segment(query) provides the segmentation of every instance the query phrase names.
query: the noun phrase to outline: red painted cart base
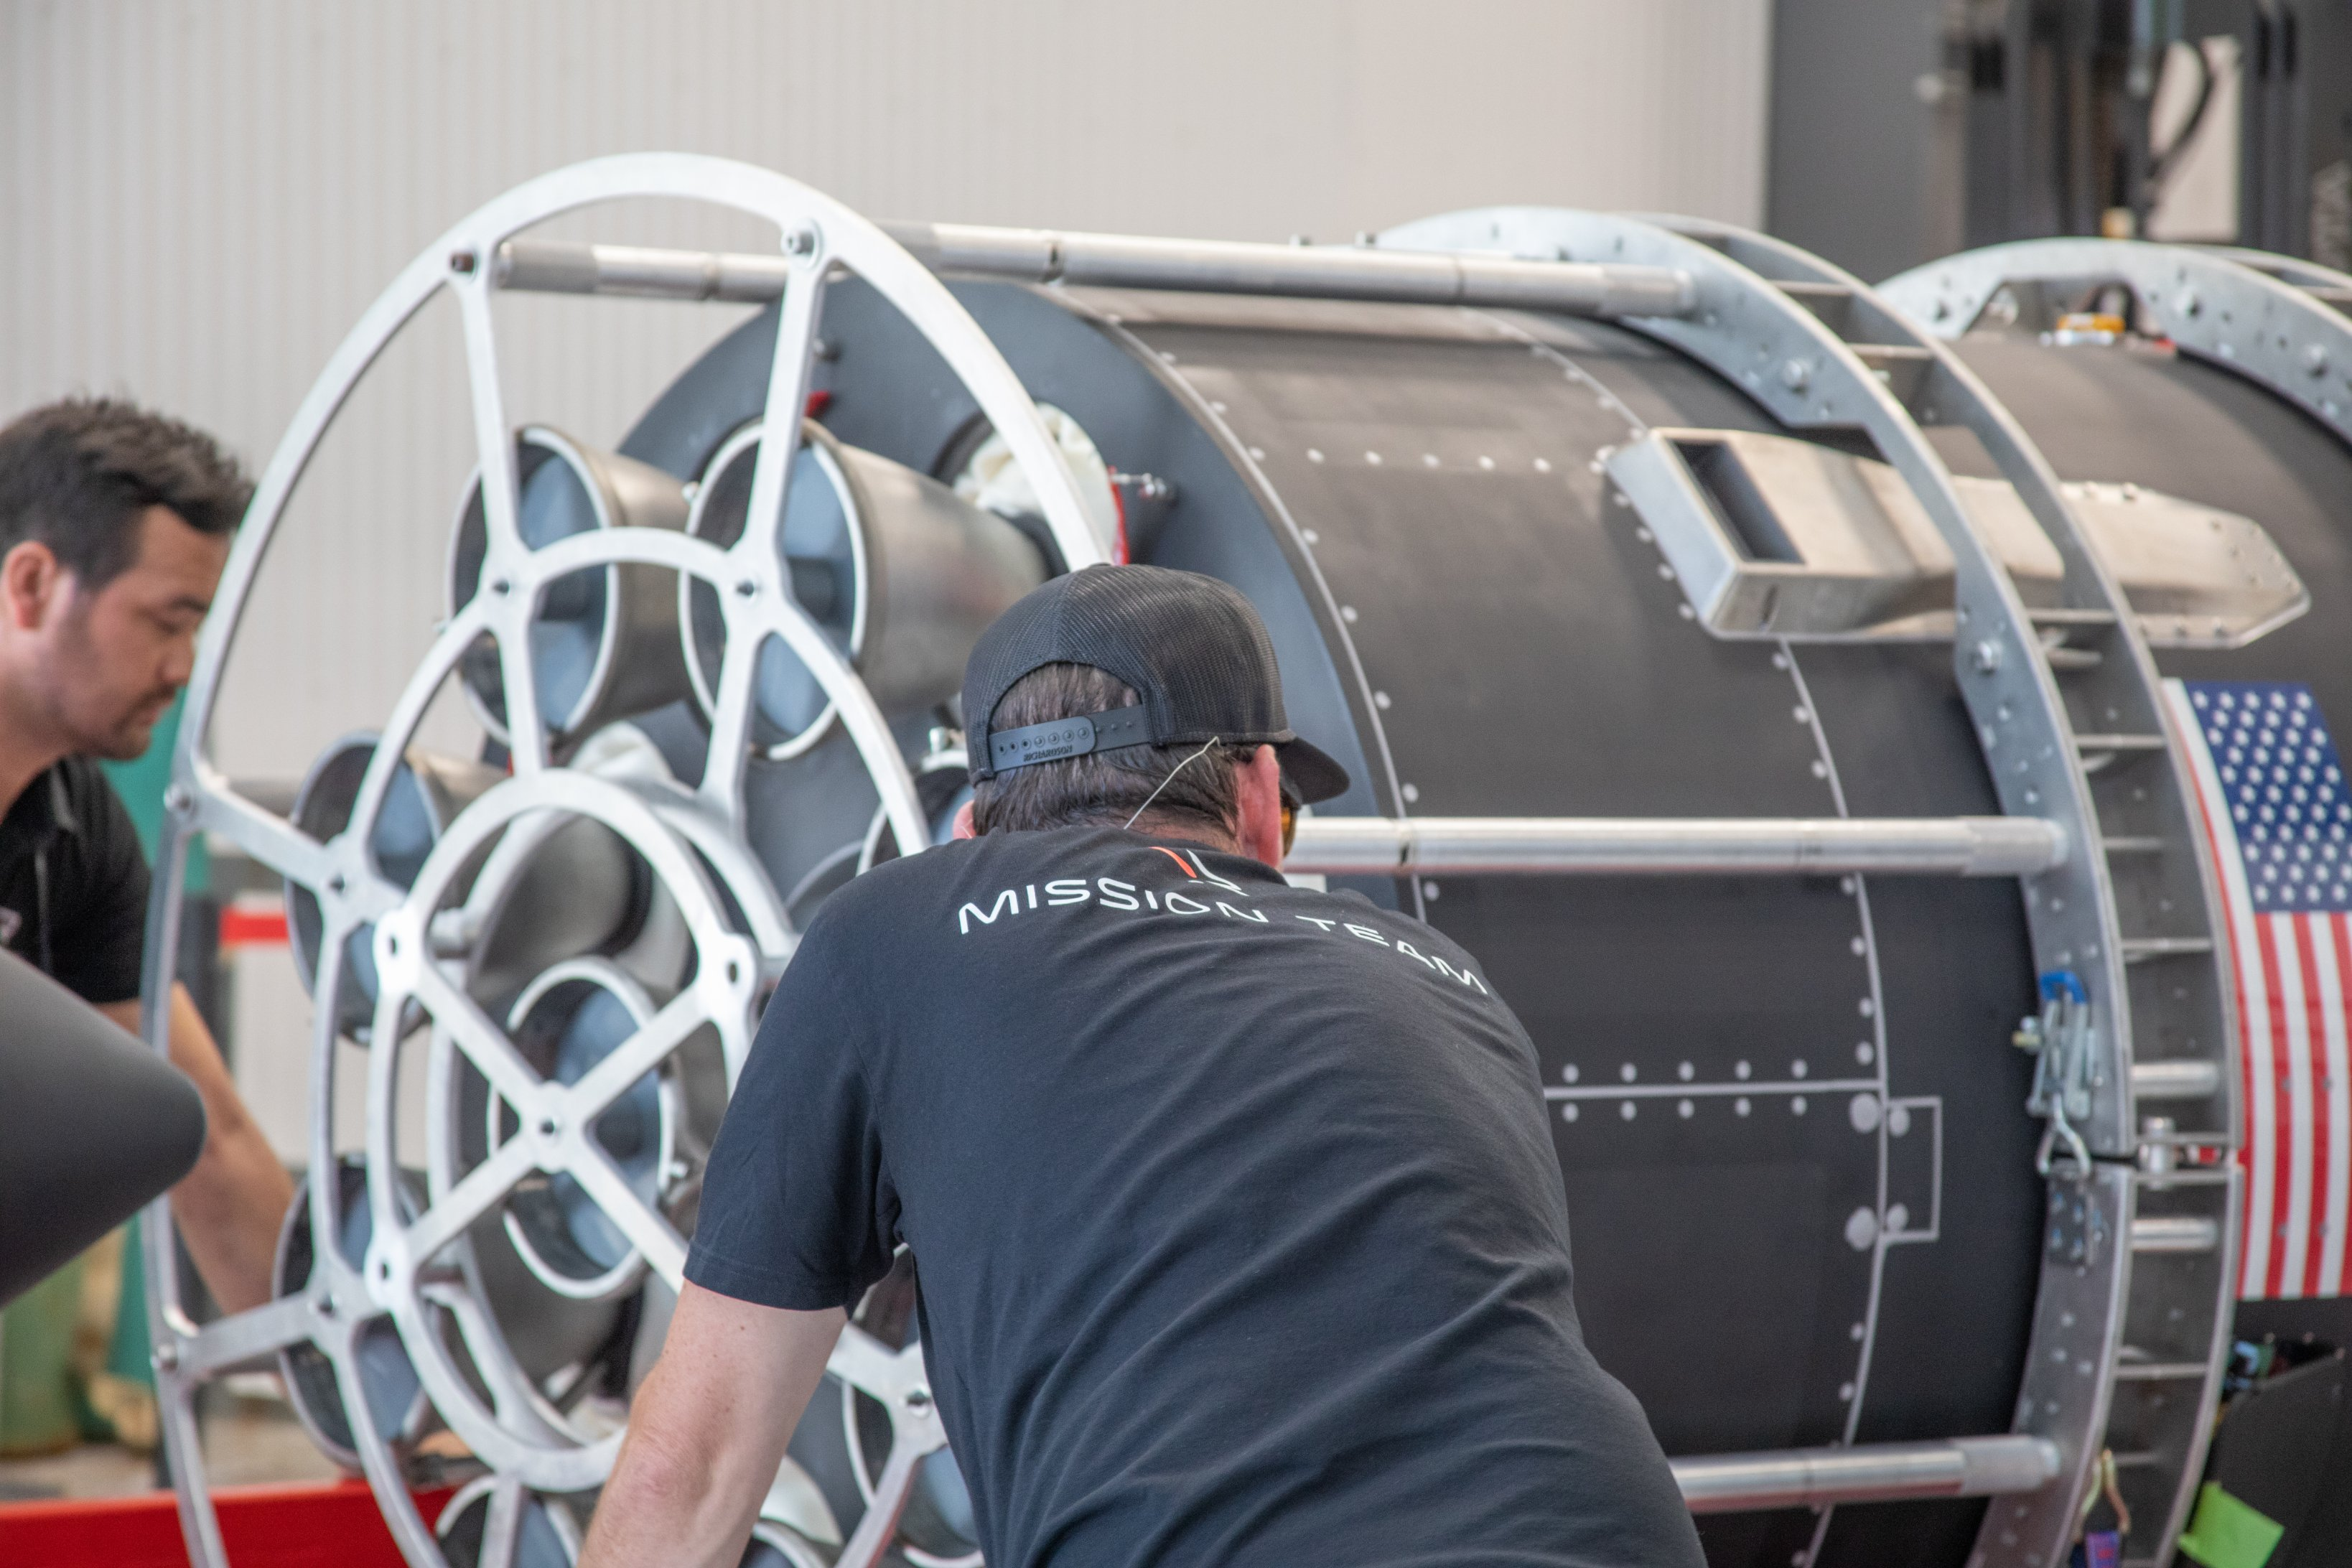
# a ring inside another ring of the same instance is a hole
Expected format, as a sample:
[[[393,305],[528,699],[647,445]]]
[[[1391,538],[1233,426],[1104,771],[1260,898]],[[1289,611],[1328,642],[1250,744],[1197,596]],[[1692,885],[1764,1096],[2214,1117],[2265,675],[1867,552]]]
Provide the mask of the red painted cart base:
[[[221,1489],[213,1495],[226,1544],[234,1568],[402,1568],[403,1562],[366,1484],[351,1480],[334,1483]],[[156,1492],[124,1498],[29,1502],[0,1506],[0,1563],[9,1568],[189,1568],[173,1493]],[[427,1521],[436,1517],[451,1492],[444,1489],[417,1494],[419,1510]]]

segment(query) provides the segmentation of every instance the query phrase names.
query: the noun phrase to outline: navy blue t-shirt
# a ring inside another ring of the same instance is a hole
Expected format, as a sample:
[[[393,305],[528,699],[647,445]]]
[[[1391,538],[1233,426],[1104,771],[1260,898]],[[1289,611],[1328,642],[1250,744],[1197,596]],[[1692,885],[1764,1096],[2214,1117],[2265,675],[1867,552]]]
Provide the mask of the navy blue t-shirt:
[[[983,836],[883,866],[835,893],[808,931],[768,1010],[712,1156],[687,1278],[734,1299],[801,1310],[854,1304],[905,1242],[916,1256],[928,1373],[993,1568],[1156,1563],[1698,1568],[1694,1528],[1641,1409],[1586,1352],[1571,1300],[1567,1217],[1531,1042],[1468,955],[1434,930],[1353,896],[1295,889],[1255,860],[1106,828]]]

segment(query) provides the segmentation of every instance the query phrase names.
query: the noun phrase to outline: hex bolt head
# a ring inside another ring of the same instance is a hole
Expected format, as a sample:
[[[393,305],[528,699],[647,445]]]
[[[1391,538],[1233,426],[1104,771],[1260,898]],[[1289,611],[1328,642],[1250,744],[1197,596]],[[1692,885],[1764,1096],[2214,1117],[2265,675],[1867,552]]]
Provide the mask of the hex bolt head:
[[[805,258],[814,254],[817,246],[817,233],[812,226],[803,226],[791,230],[783,237],[782,246],[786,254],[797,258]]]
[[[166,1340],[154,1346],[151,1355],[151,1363],[158,1372],[167,1373],[176,1371],[181,1360],[179,1348],[175,1341]]]
[[[919,1414],[929,1410],[932,1404],[932,1395],[928,1388],[919,1385],[908,1390],[904,1395],[904,1404],[909,1411]]]
[[[2325,375],[2328,367],[2328,355],[2326,347],[2320,344],[2312,344],[2305,349],[2302,356],[2302,363],[2307,374],[2315,377]]]
[[[478,259],[476,252],[470,249],[458,249],[449,256],[449,268],[455,273],[461,275],[470,275],[476,270]]]
[[[1785,363],[1781,370],[1780,378],[1786,387],[1792,391],[1802,391],[1810,384],[1811,367],[1809,362],[1801,358],[1791,358]]]
[[[758,590],[758,584],[754,579],[746,578],[738,581],[735,586],[739,595],[748,599],[756,596]]]
[[[193,792],[183,783],[174,782],[166,787],[163,799],[165,809],[175,816],[185,816],[192,812],[194,803]]]
[[[1998,641],[1987,637],[1976,643],[1971,652],[1971,661],[1974,668],[1979,673],[1989,675],[1994,673],[2000,668],[2002,660],[2002,648]]]

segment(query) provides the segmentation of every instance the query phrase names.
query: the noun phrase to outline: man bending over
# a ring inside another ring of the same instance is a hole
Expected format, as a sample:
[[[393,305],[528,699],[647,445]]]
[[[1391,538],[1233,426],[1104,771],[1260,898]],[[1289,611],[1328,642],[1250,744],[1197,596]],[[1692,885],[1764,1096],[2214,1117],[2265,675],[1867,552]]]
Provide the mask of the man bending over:
[[[768,1011],[714,1152],[680,1303],[591,1531],[583,1568],[658,1563],[733,1566],[841,1324],[904,1244],[918,1260],[922,1342],[931,1386],[993,1568],[1103,1568],[1133,1563],[1698,1568],[1694,1526],[1639,1407],[1586,1352],[1572,1303],[1566,1214],[1531,1042],[1468,954],[1430,927],[1353,896],[1294,889],[1277,872],[1297,805],[1339,794],[1345,773],[1287,728],[1270,639],[1242,595],[1208,577],[1134,565],[1089,568],[1037,589],[985,633],[969,661],[963,701],[976,794],[952,845],[888,863],[835,894],[806,934]]]

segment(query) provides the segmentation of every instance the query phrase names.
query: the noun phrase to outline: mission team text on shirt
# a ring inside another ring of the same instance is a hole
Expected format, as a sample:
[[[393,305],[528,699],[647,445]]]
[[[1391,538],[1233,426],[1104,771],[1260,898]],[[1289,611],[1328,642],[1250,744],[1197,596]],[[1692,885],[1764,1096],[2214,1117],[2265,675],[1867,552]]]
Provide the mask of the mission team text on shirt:
[[[1113,878],[1053,879],[1043,882],[1043,904],[1037,882],[1002,889],[984,910],[978,902],[963,902],[957,914],[959,935],[970,935],[976,921],[985,927],[1029,910],[1083,907],[1137,913],[1163,912],[1181,917],[1212,914],[1266,926],[1267,913],[1237,907],[1222,898],[1208,899],[1205,889],[1213,886],[1247,900],[1253,896],[1234,883],[1213,873],[1195,853],[1183,856],[1161,849],[1185,874],[1203,883],[1201,898],[1174,889],[1162,893]],[[1372,926],[1295,913],[1289,917],[1334,934],[1342,931],[1358,940],[1386,947],[1437,973],[1486,994],[1483,981],[1465,967],[1457,969],[1442,957],[1423,953],[1403,937],[1392,940]]]

